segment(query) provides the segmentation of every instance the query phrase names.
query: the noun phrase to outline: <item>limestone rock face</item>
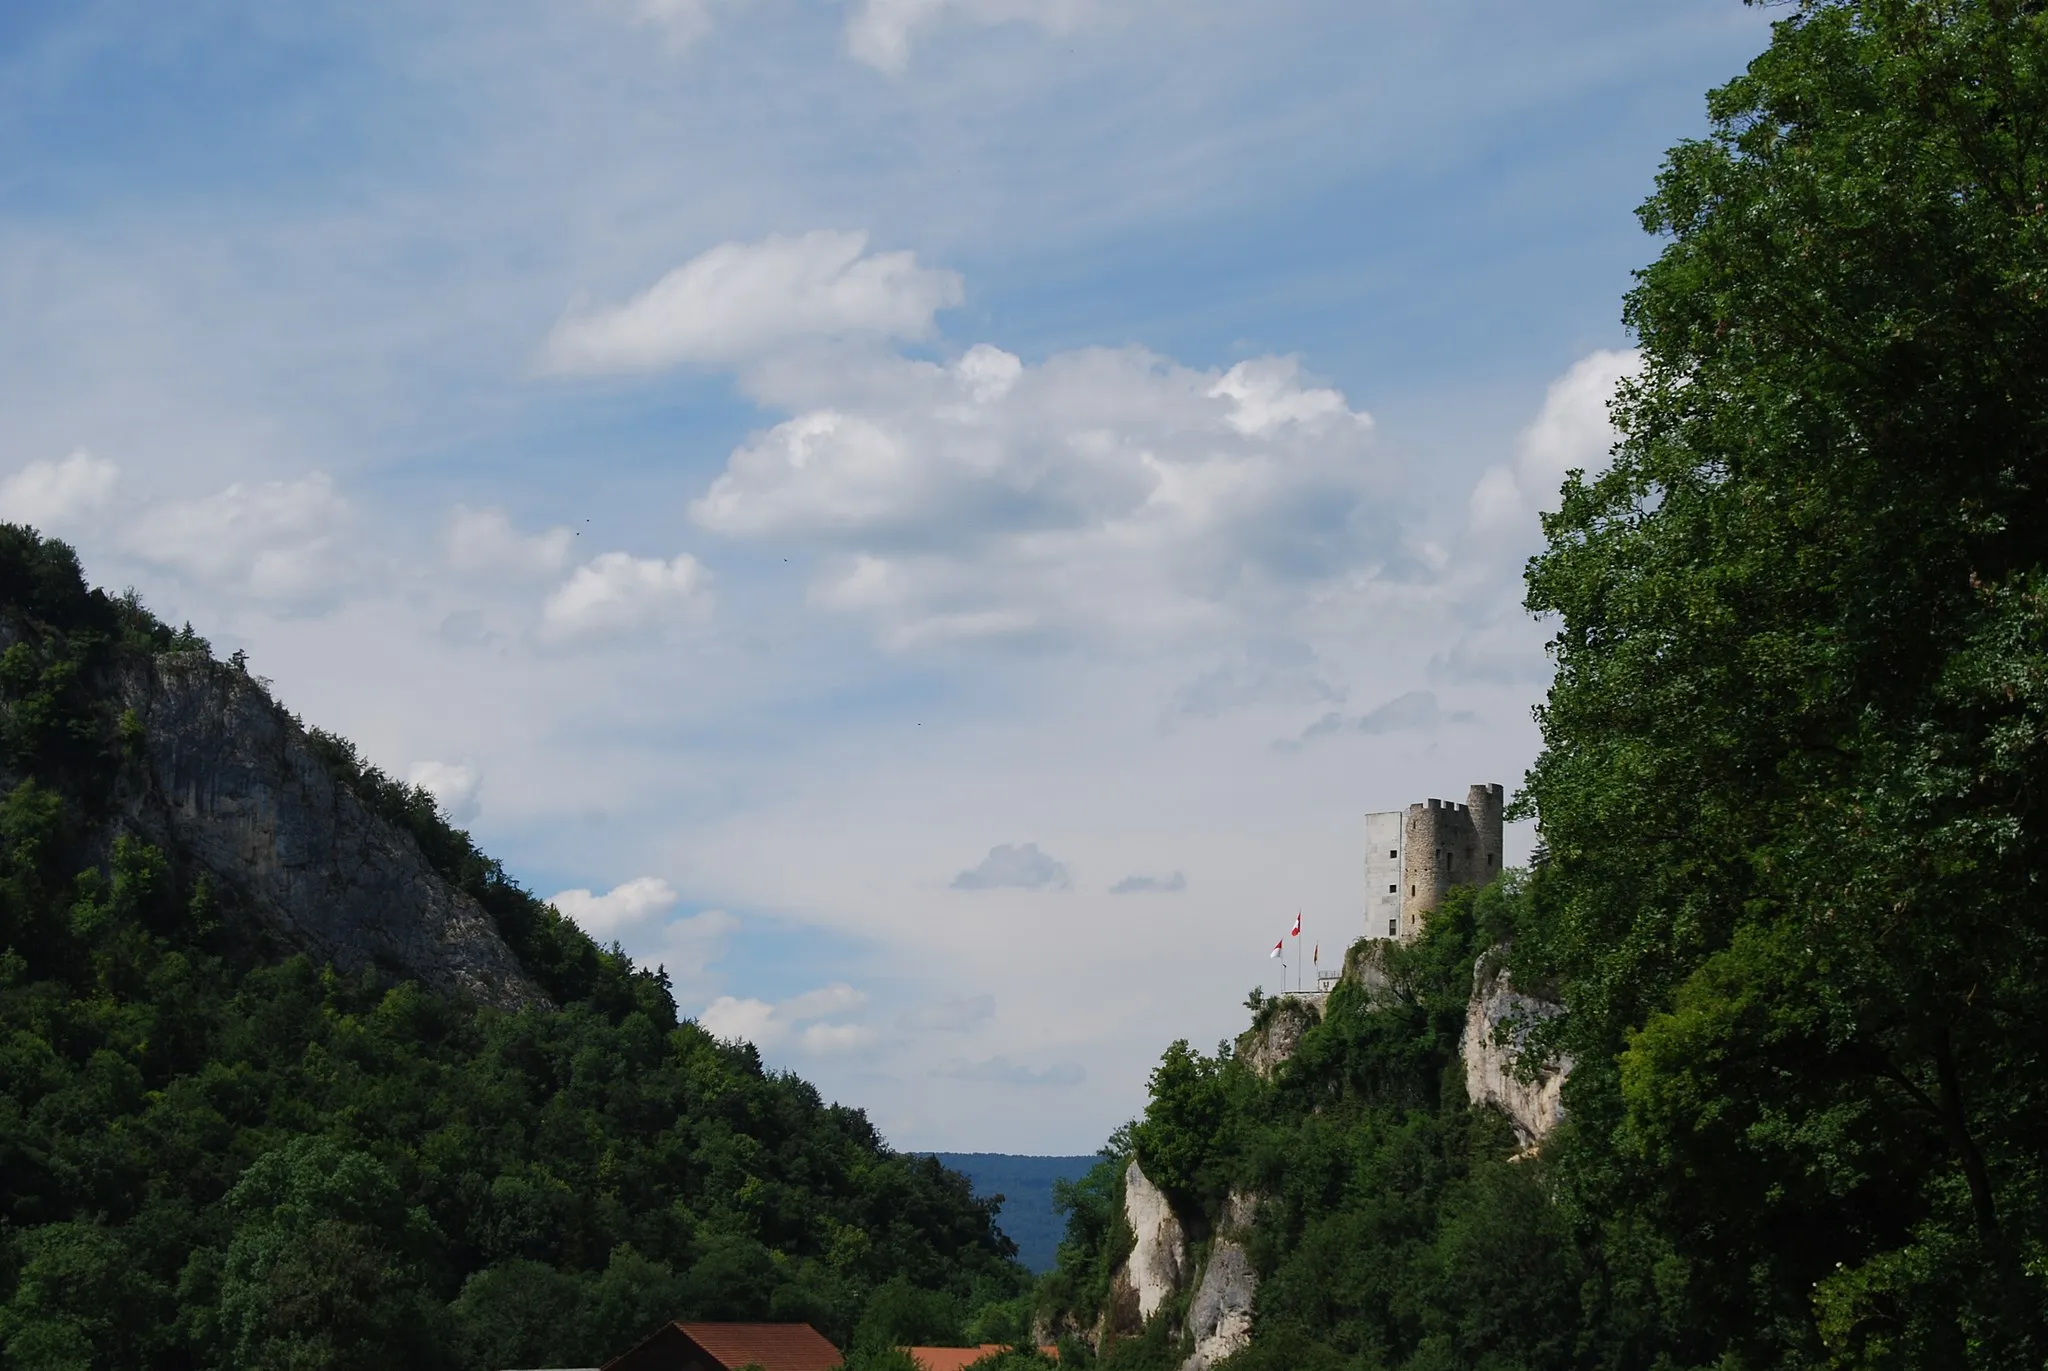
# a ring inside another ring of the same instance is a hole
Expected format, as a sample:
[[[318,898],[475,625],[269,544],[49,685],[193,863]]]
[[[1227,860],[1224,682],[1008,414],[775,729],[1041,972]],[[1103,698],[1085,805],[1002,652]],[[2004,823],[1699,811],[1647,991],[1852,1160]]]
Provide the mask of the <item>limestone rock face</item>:
[[[477,901],[452,887],[431,868],[411,836],[365,809],[318,761],[301,726],[250,678],[199,653],[176,653],[126,672],[118,686],[123,701],[145,724],[147,785],[124,796],[127,825],[147,839],[184,849],[282,942],[351,971],[371,966],[504,1008],[547,1003]]]
[[[1249,1345],[1257,1276],[1246,1249],[1257,1203],[1256,1197],[1233,1190],[1226,1203],[1225,1214],[1189,1308],[1185,1333],[1193,1348],[1178,1371],[1205,1371]]]
[[[1185,1285],[1191,1275],[1186,1234],[1165,1193],[1149,1180],[1133,1157],[1125,1174],[1124,1213],[1136,1240],[1130,1254],[1112,1275],[1109,1302],[1104,1317],[1108,1331],[1121,1335],[1135,1334]]]
[[[1487,954],[1475,966],[1475,983],[1460,1044],[1468,1095],[1474,1105],[1494,1105],[1507,1117],[1525,1151],[1535,1149],[1563,1117],[1561,1090],[1574,1065],[1568,1056],[1552,1064],[1532,1081],[1517,1079],[1515,1062],[1532,1026],[1562,1012],[1558,1005],[1517,992],[1494,954]],[[1496,1041],[1498,1028],[1506,1023],[1506,1043]]]
[[[1239,1039],[1238,1050],[1241,1059],[1261,1078],[1270,1078],[1279,1065],[1292,1056],[1306,1030],[1321,1020],[1320,1004],[1305,997],[1286,995],[1277,998],[1272,1011],[1263,1026],[1250,1030]]]

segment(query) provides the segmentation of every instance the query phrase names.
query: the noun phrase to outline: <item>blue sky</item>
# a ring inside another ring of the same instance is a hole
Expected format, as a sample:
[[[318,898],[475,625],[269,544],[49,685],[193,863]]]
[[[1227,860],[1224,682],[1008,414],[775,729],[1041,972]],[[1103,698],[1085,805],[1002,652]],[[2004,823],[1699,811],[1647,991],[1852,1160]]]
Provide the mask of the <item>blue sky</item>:
[[[1328,965],[1361,927],[1360,814],[1519,775],[1533,755],[1544,635],[1518,612],[1517,574],[1561,473],[1605,452],[1604,398],[1631,363],[1619,298],[1656,246],[1633,221],[1665,147],[1703,130],[1703,94],[1761,48],[1767,15],[1730,1],[1385,4],[1296,0],[530,0],[429,6],[13,2],[0,20],[0,512],[74,540],[92,572],[249,656],[288,704],[435,791],[511,869],[600,934],[670,968],[685,1008],[870,1112],[901,1147],[1084,1152],[1141,1106],[1144,1076],[1168,1040],[1229,1035],[1297,906]]]

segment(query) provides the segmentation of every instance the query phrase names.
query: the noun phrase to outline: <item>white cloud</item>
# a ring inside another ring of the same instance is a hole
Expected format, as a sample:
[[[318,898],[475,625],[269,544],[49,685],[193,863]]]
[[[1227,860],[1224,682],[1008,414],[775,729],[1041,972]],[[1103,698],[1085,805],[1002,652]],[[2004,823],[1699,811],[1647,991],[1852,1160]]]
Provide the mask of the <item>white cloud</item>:
[[[622,306],[569,311],[555,326],[548,345],[548,364],[557,372],[591,374],[655,370],[683,363],[730,364],[800,343],[836,339],[918,339],[932,334],[936,312],[962,302],[962,280],[955,272],[920,267],[911,251],[867,254],[864,233],[817,230],[796,237],[772,236],[755,243],[723,243],[695,257]]]
[[[31,525],[45,532],[60,527],[80,515],[101,508],[111,496],[120,474],[117,464],[77,449],[59,461],[33,461],[0,484],[0,520]]]
[[[1400,551],[1395,485],[1371,441],[1371,421],[1331,389],[1306,384],[1291,358],[1256,358],[1219,373],[1181,367],[1141,349],[1089,349],[1055,355],[1036,367],[984,345],[948,365],[901,359],[853,372],[779,373],[776,396],[802,411],[742,445],[690,511],[699,525],[730,536],[826,549],[813,603],[870,619],[889,645],[1022,635],[1144,637],[1197,631],[1210,640],[1223,624],[1273,626],[1279,606],[1299,607],[1305,589],[1348,581]],[[805,393],[835,392],[832,404],[805,405]]]
[[[1042,1069],[1034,1069],[1013,1061],[1006,1056],[998,1055],[981,1061],[972,1061],[962,1058],[951,1059],[934,1068],[932,1075],[962,1080],[1026,1086],[1077,1086],[1086,1079],[1087,1071],[1079,1064],[1071,1061],[1055,1063]]]
[[[408,772],[408,782],[429,792],[451,822],[460,824],[472,821],[478,813],[480,777],[476,770],[468,765],[431,760],[423,760],[412,764]]]
[[[220,591],[278,605],[306,607],[331,601],[356,578],[346,536],[353,512],[325,474],[317,473],[297,480],[231,484],[213,496],[160,506],[143,515],[128,534],[128,549],[136,555]]]
[[[815,1023],[805,1027],[798,1040],[805,1050],[816,1053],[834,1053],[850,1051],[871,1045],[876,1041],[877,1035],[874,1030],[864,1025],[852,1024]]]
[[[1122,895],[1142,893],[1179,893],[1186,889],[1186,881],[1183,872],[1176,871],[1164,877],[1135,874],[1127,876],[1111,887],[1109,894]]]
[[[1101,0],[865,0],[860,10],[848,20],[847,35],[848,49],[856,59],[889,73],[901,72],[907,66],[912,40],[920,32],[948,18],[985,25],[1016,21],[1031,22],[1054,33],[1067,33],[1093,17],[1102,7]]]
[[[956,875],[951,883],[952,888],[963,890],[984,890],[1002,888],[1040,889],[1065,887],[1069,881],[1069,873],[1063,864],[1040,850],[1035,842],[1018,845],[996,845],[980,864]]]
[[[556,644],[618,637],[679,620],[702,620],[711,613],[713,602],[709,574],[694,557],[683,553],[666,562],[653,558],[636,558],[622,551],[603,554],[576,570],[543,604],[540,634],[543,641]]]
[[[640,923],[674,906],[680,897],[667,880],[653,876],[643,876],[620,884],[600,895],[586,889],[565,890],[554,895],[548,902],[594,938],[609,939],[623,929]]]
[[[570,529],[558,526],[537,534],[521,534],[503,511],[495,508],[474,509],[458,504],[451,513],[445,534],[445,550],[449,565],[460,573],[483,576],[521,578],[542,577],[558,572],[567,563],[574,536]]]
[[[844,982],[836,982],[824,987],[801,994],[779,1004],[778,1011],[786,1018],[798,1021],[823,1018],[850,1012],[865,1006],[869,996]]]
[[[737,1042],[749,1042],[763,1049],[775,1047],[787,1036],[787,1025],[777,1019],[774,1005],[761,1000],[727,995],[716,998],[695,1017],[701,1027],[717,1038]]]
[[[1549,385],[1541,412],[1522,434],[1514,462],[1495,466],[1483,473],[1470,496],[1470,529],[1484,537],[1512,530],[1534,537],[1537,512],[1555,509],[1565,473],[1576,468],[1595,474],[1606,467],[1616,435],[1607,410],[1619,382],[1640,370],[1640,353],[1635,350],[1598,350],[1583,357]]]
[[[856,1023],[826,1021],[831,1017],[852,1013],[867,1004],[868,995],[843,982],[836,982],[777,1003],[727,995],[716,998],[697,1016],[700,1025],[716,1036],[728,1040],[747,1041],[766,1051],[791,1043],[804,1051],[823,1054],[840,1053],[872,1045],[880,1037],[871,1027]]]
[[[970,996],[960,996],[910,1011],[901,1016],[900,1023],[907,1030],[914,1032],[962,1032],[992,1018],[995,1012],[994,996],[984,993]]]

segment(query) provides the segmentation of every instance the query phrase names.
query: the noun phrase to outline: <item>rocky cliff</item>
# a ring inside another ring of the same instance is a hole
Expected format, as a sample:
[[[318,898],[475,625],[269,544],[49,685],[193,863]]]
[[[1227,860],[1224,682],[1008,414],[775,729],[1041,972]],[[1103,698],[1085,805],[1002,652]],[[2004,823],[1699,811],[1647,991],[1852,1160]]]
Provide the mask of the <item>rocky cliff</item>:
[[[1258,1279],[1247,1249],[1256,1215],[1258,1197],[1233,1189],[1226,1201],[1223,1217],[1210,1248],[1188,1309],[1184,1337],[1191,1349],[1178,1371],[1208,1371],[1249,1344]]]
[[[1165,1193],[1149,1180],[1134,1157],[1127,1166],[1124,1181],[1124,1217],[1134,1237],[1133,1249],[1112,1275],[1108,1303],[1103,1314],[1103,1331],[1119,1335],[1135,1335],[1170,1300],[1182,1290],[1191,1273],[1186,1231]]]
[[[412,836],[372,813],[321,764],[302,726],[251,677],[198,651],[122,664],[113,687],[118,703],[141,723],[136,756],[117,793],[122,827],[201,866],[229,902],[246,910],[281,943],[353,972],[368,967],[505,1008],[547,1003],[481,907],[433,871]]]
[[[1561,1091],[1574,1065],[1568,1057],[1546,1066],[1527,1080],[1519,1066],[1532,1027],[1562,1012],[1559,1005],[1518,992],[1511,983],[1499,952],[1491,952],[1478,958],[1461,1046],[1468,1097],[1475,1106],[1493,1106],[1506,1116],[1524,1150],[1533,1150],[1563,1118]]]

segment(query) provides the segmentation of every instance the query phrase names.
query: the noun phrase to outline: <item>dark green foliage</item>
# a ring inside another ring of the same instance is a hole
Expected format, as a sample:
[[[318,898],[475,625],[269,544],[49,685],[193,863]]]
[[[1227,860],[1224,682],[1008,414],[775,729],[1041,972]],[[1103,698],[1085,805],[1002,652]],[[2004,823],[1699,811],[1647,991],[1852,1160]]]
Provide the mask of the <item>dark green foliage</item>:
[[[1878,0],[1801,7],[1745,76],[1712,96],[1715,136],[1674,151],[1643,216],[1670,243],[1628,300],[1646,368],[1616,406],[1623,437],[1609,472],[1570,484],[1530,578],[1532,608],[1560,616],[1556,682],[1541,713],[1547,745],[1528,787],[1551,853],[1542,878],[1546,918],[1518,954],[1556,980],[1571,1008],[1561,1038],[1586,1063],[1567,1098],[1581,1122],[1574,1203],[1626,1216],[1657,1257],[1689,1358],[1766,1366],[2039,1366],[2048,1355],[2048,1111],[2047,927],[2039,879],[2048,862],[2048,483],[2048,18],[2039,5],[1988,0]]]
[[[1175,1205],[1198,1233],[1216,1221],[1232,1188],[1265,1197],[1250,1253],[1261,1275],[1255,1343],[1231,1365],[1258,1368],[1578,1367],[1586,1257],[1546,1186],[1547,1162],[1511,1160],[1515,1142],[1503,1120],[1466,1109],[1458,1044],[1478,954],[1529,916],[1527,889],[1512,879],[1485,891],[1455,890],[1413,946],[1378,949],[1391,990],[1372,993],[1346,981],[1270,1083],[1259,1080],[1233,1051],[1206,1057],[1176,1043],[1154,1074],[1152,1103],[1133,1133],[1148,1177],[1156,1164],[1175,1178]],[[1122,1156],[1113,1156],[1066,1196],[1070,1227],[1060,1266],[1039,1288],[1044,1312],[1090,1326],[1107,1292],[1107,1269],[1129,1249],[1120,1211]],[[1139,1371],[1177,1366],[1182,1355],[1175,1312],[1101,1349],[1100,1365]],[[1270,1002],[1258,1008],[1265,1019],[1298,1009]]]
[[[0,662],[0,1090],[0,1365],[11,1367],[484,1367],[597,1364],[670,1318],[800,1319],[845,1342],[877,1291],[917,1291],[951,1322],[1019,1295],[1025,1278],[964,1178],[929,1159],[891,1153],[860,1111],[825,1104],[806,1082],[765,1071],[753,1048],[720,1042],[677,1016],[664,979],[591,942],[508,879],[416,791],[387,781],[338,739],[322,739],[331,766],[365,804],[411,830],[439,869],[487,901],[561,1008],[514,1013],[268,954],[254,927],[181,857],[120,833],[110,801],[138,761],[135,717],[103,694],[108,671],[126,653],[203,649],[125,600],[85,591],[68,548],[0,525],[0,627],[10,638]]]
[[[2041,890],[2048,859],[2048,740],[2048,8],[2033,0],[1808,0],[1793,6],[1747,74],[1710,96],[1711,136],[1672,151],[1642,221],[1668,242],[1626,303],[1644,366],[1614,407],[1622,438],[1605,473],[1571,478],[1529,576],[1531,609],[1556,617],[1556,679],[1539,713],[1545,744],[1520,804],[1543,825],[1544,855],[1529,886],[1490,910],[1484,898],[1389,961],[1394,998],[1365,1012],[1344,995],[1248,1114],[1222,1066],[1221,1112],[1157,1153],[1184,1180],[1194,1148],[1205,1205],[1221,1175],[1268,1186],[1276,1208],[1260,1230],[1258,1336],[1242,1367],[2033,1368],[2048,1364],[2048,930]],[[1577,1061],[1565,1098],[1571,1118],[1535,1162],[1499,1163],[1506,1140],[1460,1109],[1446,1056],[1470,957],[1505,936],[1515,980],[1565,1005],[1530,1041]],[[1161,1079],[1176,1100],[1199,1085],[1185,1060],[1168,1060]]]

